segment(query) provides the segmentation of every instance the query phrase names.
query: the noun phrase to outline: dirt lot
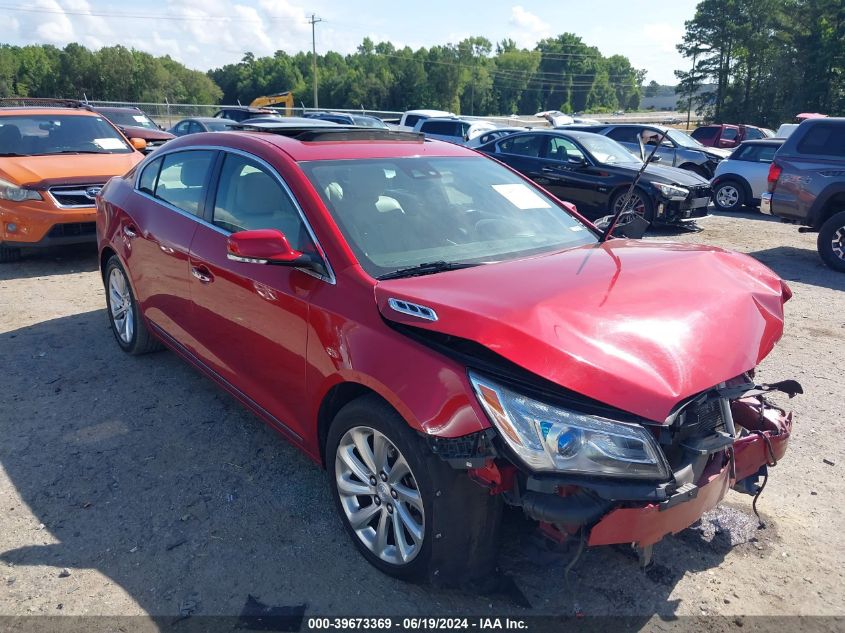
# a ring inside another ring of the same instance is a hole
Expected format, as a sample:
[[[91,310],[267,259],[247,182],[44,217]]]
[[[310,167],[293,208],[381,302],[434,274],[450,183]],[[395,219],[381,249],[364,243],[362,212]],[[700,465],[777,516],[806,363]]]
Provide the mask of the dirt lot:
[[[671,615],[744,615],[813,614],[845,615],[845,476],[845,441],[840,418],[845,390],[845,276],[823,268],[815,251],[815,237],[755,214],[739,217],[713,216],[700,221],[704,232],[657,238],[716,244],[750,253],[787,279],[794,291],[784,339],[760,368],[760,380],[799,379],[807,393],[789,402],[797,417],[790,453],[774,470],[759,505],[769,527],[758,531],[749,497],[731,492],[723,505],[699,525],[655,546],[655,565],[645,574],[623,549],[603,548],[586,551],[567,585],[563,576],[571,551],[548,549],[516,514],[508,518],[501,564],[519,590],[491,596],[439,591],[397,582],[375,572],[352,548],[331,503],[325,474],[210,382],[167,351],[135,359],[120,352],[108,329],[95,254],[90,248],[37,254],[0,271],[0,614],[239,614],[250,595],[269,605],[307,605],[305,614],[572,614],[574,604],[585,614]]]

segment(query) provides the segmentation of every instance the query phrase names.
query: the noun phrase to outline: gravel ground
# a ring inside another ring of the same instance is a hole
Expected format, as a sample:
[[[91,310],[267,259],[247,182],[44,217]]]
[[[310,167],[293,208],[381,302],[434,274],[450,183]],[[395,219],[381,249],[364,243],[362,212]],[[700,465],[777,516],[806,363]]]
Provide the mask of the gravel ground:
[[[799,379],[807,393],[789,402],[797,420],[789,454],[774,470],[759,505],[768,527],[758,531],[749,497],[733,493],[698,525],[655,546],[653,567],[644,573],[624,548],[588,549],[566,583],[563,572],[573,552],[547,546],[515,512],[508,515],[500,566],[514,579],[512,590],[489,596],[437,590],[394,581],[372,569],[353,549],[330,502],[326,474],[210,382],[167,351],[135,359],[120,352],[108,329],[95,253],[89,248],[42,252],[0,269],[0,614],[238,615],[251,595],[269,606],[306,605],[306,614],[571,614],[576,606],[584,614],[615,614],[641,617],[716,614],[731,616],[807,614],[845,615],[845,523],[843,519],[845,444],[840,424],[845,378],[842,374],[845,333],[845,277],[823,267],[815,251],[815,238],[756,214],[711,217],[699,221],[704,232],[648,238],[710,243],[750,253],[787,279],[793,289],[784,339],[759,369],[760,380]]]

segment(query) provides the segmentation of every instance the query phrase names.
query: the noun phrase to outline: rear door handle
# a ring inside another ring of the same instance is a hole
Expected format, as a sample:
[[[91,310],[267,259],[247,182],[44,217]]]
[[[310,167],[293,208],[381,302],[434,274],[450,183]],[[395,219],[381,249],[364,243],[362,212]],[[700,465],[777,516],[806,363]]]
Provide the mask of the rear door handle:
[[[131,239],[137,237],[137,229],[133,225],[123,226],[123,233],[126,237]]]
[[[204,266],[195,266],[191,268],[191,274],[202,283],[211,283],[213,280],[213,276],[209,270]]]

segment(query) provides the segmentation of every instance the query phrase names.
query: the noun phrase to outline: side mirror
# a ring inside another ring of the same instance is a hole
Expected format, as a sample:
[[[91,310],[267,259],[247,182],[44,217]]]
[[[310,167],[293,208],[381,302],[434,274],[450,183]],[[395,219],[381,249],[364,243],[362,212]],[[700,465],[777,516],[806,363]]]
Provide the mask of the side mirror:
[[[574,165],[586,165],[586,160],[584,156],[568,156],[568,162]]]
[[[662,157],[659,155],[658,154],[654,154],[654,155],[650,157],[649,162],[658,162],[662,160]]]
[[[146,149],[147,145],[146,140],[139,138],[130,138],[129,141],[133,148],[137,150],[142,151]]]
[[[227,241],[227,257],[232,260],[249,263],[289,265],[302,265],[312,262],[311,257],[291,247],[285,235],[277,229],[259,229],[242,231],[231,234]]]

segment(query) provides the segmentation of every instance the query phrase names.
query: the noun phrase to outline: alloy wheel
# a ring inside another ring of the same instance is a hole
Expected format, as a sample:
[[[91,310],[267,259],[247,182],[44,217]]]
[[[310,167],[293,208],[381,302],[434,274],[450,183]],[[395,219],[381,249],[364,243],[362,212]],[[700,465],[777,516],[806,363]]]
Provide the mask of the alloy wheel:
[[[721,208],[728,209],[734,207],[739,202],[739,192],[735,186],[726,184],[719,188],[716,194],[716,202]]]
[[[335,471],[337,492],[345,515],[356,536],[374,554],[386,562],[396,565],[407,565],[418,555],[422,547],[425,531],[425,513],[422,497],[415,477],[406,459],[394,444],[382,433],[369,427],[357,426],[348,430],[341,439],[337,448]]]
[[[643,218],[645,215],[646,206],[644,201],[638,193],[632,193],[629,199],[627,197],[627,204],[624,209],[627,211],[632,211]],[[618,212],[626,201],[626,195],[624,193],[618,197],[614,206],[614,213]]]
[[[831,241],[831,247],[833,254],[841,260],[845,261],[845,227],[841,227],[836,231],[834,232]]]
[[[122,271],[117,268],[113,268],[110,273],[108,287],[110,312],[115,331],[123,343],[130,344],[134,333],[134,314],[132,306],[132,297],[128,283]]]

